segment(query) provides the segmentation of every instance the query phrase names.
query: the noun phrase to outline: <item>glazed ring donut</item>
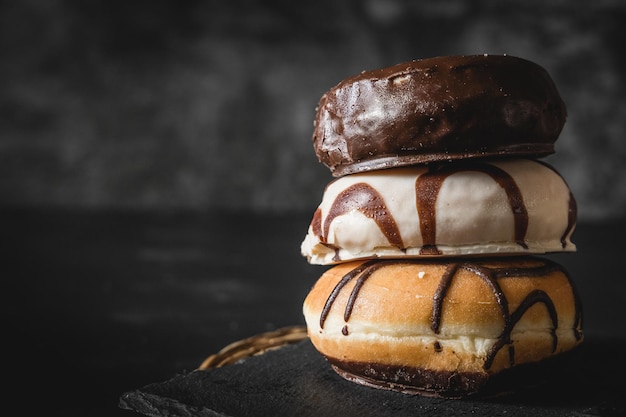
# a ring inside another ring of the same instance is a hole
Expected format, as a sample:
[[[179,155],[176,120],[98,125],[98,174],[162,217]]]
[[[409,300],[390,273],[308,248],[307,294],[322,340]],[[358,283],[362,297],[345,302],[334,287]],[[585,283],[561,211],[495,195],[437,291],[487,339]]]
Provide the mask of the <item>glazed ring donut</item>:
[[[523,59],[505,55],[472,55],[439,57],[413,61],[378,70],[368,71],[342,81],[323,95],[317,108],[313,137],[313,145],[318,159],[329,168],[334,176],[392,167],[464,158],[520,156],[541,157],[554,152],[554,144],[566,121],[566,108],[552,79],[541,66]]]
[[[572,349],[582,341],[582,314],[580,301],[566,271],[560,265],[548,260],[527,256],[507,259],[488,259],[431,261],[413,260],[381,260],[345,263],[331,268],[322,275],[304,300],[303,309],[310,339],[317,350],[328,360],[339,375],[356,383],[406,392],[446,397],[462,397],[479,392],[493,376],[523,364],[536,363]]]

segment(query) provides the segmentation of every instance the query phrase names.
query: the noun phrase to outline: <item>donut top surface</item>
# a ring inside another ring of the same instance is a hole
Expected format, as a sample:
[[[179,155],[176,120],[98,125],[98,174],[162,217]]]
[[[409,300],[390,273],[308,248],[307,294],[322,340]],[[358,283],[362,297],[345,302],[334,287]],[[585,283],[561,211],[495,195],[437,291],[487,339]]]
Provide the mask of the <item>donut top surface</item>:
[[[320,100],[314,124],[313,143],[317,157],[336,177],[352,173],[445,160],[501,156],[543,157],[554,152],[554,145],[566,121],[566,107],[551,77],[544,68],[528,60],[506,55],[469,55],[465,56],[445,56],[412,61],[373,71],[366,71],[342,81],[323,95]]]

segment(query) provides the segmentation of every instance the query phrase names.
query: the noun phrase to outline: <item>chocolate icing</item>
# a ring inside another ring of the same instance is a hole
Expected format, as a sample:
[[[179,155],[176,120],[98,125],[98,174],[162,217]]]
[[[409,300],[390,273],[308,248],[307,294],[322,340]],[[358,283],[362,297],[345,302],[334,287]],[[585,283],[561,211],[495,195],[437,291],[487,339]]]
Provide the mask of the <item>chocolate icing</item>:
[[[468,56],[448,56],[412,61],[373,71],[366,71],[342,81],[322,96],[317,109],[313,137],[313,144],[318,160],[328,166],[334,176],[384,168],[437,161],[497,156],[522,156],[541,157],[554,152],[554,145],[566,120],[566,108],[550,75],[539,65],[520,58],[504,55],[472,55]]]
[[[404,393],[449,398],[461,398],[475,393],[488,382],[489,377],[486,373],[468,372],[436,371],[422,368],[388,365],[341,360],[328,357],[334,371],[347,380],[363,385],[403,392]]]
[[[515,363],[515,352],[513,343],[510,338],[512,330],[528,309],[537,303],[543,304],[547,309],[552,325],[552,351],[556,351],[558,340],[556,333],[558,325],[558,315],[550,296],[542,290],[534,290],[527,294],[521,303],[514,311],[510,312],[507,299],[499,284],[499,279],[513,279],[521,277],[542,277],[554,271],[561,271],[567,278],[572,289],[575,309],[574,326],[574,335],[577,340],[582,339],[582,309],[580,299],[573,283],[569,275],[558,263],[545,259],[534,258],[540,263],[536,266],[515,268],[508,267],[506,262],[501,263],[499,267],[488,266],[489,260],[474,261],[462,260],[450,261],[433,296],[433,304],[431,316],[431,328],[434,334],[439,334],[443,318],[442,315],[444,300],[460,268],[471,271],[484,281],[491,289],[501,312],[504,323],[503,329],[488,354],[484,366],[484,370],[489,370],[497,353],[504,347],[508,346],[509,363],[512,367]],[[345,330],[343,334],[348,335],[347,327],[355,304],[362,288],[365,283],[375,271],[386,266],[401,263],[407,264],[419,262],[414,260],[391,260],[387,261],[379,260],[372,260],[361,264],[342,277],[329,296],[320,314],[320,327],[323,328],[331,308],[342,289],[352,280],[357,279],[346,304],[344,312]],[[435,351],[441,350],[441,345],[436,342]]]

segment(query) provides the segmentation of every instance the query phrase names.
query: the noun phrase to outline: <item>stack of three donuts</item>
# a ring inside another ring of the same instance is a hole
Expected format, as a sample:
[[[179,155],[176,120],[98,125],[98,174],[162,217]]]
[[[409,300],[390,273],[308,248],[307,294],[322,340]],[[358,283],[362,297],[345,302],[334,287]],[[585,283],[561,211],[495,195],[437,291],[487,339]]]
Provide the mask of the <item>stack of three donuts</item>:
[[[566,120],[566,108],[549,74],[535,63],[511,56],[478,55],[430,58],[363,73],[344,80],[323,95],[317,109],[313,139],[316,154],[336,178],[327,185],[300,249],[310,263],[330,266],[308,293],[302,308],[311,342],[341,377],[360,384],[409,393],[454,398],[479,394],[493,377],[525,364],[541,362],[576,347],[583,340],[581,303],[569,274],[561,265],[538,255],[555,252],[575,252],[571,237],[576,225],[576,202],[565,180],[553,167],[539,159],[554,152],[554,145]]]

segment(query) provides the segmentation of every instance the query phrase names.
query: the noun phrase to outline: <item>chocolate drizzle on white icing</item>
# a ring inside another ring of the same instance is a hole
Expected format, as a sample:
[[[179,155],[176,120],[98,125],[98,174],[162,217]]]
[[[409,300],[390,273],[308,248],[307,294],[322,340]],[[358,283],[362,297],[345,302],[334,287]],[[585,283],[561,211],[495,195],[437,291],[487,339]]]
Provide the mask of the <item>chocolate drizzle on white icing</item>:
[[[487,174],[506,192],[508,200],[514,219],[514,236],[516,243],[526,249],[525,237],[528,226],[528,215],[521,192],[514,179],[505,171],[491,164],[471,162],[459,162],[455,164],[431,164],[428,171],[417,178],[415,186],[416,190],[416,205],[420,221],[420,226],[423,242],[420,254],[429,255],[438,255],[442,253],[437,249],[436,228],[436,219],[437,215],[436,202],[443,182],[451,175],[456,173],[473,171]]]
[[[389,242],[394,246],[403,249],[404,244],[401,237],[399,229],[394,218],[390,214],[384,199],[376,189],[366,183],[357,183],[343,190],[336,198],[324,222],[323,231],[322,236],[328,236],[330,226],[332,222],[336,217],[354,210],[357,210],[375,221]]]
[[[565,248],[567,245],[567,239],[576,223],[577,215],[577,203],[574,196],[571,190],[569,194],[568,209],[568,224],[560,239],[562,247]],[[536,161],[551,170],[557,175],[559,175],[564,182],[566,182],[564,177],[551,165],[544,161],[538,160]]]
[[[515,180],[509,173],[493,164],[482,161],[460,161],[454,164],[430,164],[427,171],[417,177],[415,184],[416,197],[415,206],[422,238],[422,245],[419,253],[424,256],[443,255],[437,246],[437,200],[444,181],[452,175],[464,172],[479,172],[487,175],[505,191],[514,222],[513,238],[518,245],[524,249],[528,249],[526,238],[529,221],[529,216],[523,196]],[[391,245],[402,251],[407,250],[396,221],[387,206],[384,197],[374,187],[364,182],[354,184],[340,192],[332,203],[325,217],[319,207],[315,213],[311,222],[312,230],[322,244],[327,246],[335,251],[334,262],[340,262],[339,247],[328,242],[329,231],[332,223],[336,218],[355,210],[374,220],[382,233]],[[562,248],[567,246],[567,239],[575,224],[577,213],[576,201],[570,191],[568,215],[568,223],[561,237]],[[541,163],[547,167],[554,170],[549,164]]]

